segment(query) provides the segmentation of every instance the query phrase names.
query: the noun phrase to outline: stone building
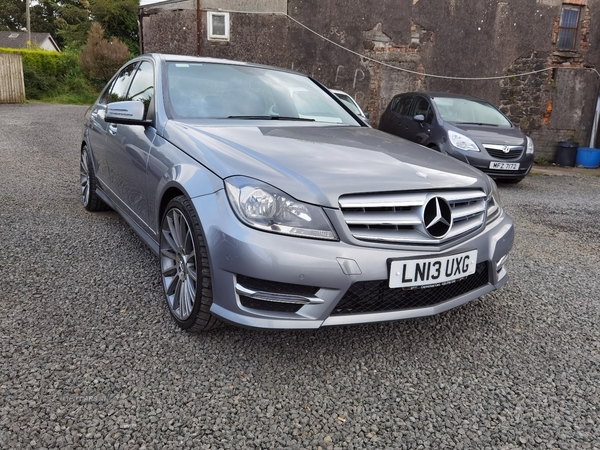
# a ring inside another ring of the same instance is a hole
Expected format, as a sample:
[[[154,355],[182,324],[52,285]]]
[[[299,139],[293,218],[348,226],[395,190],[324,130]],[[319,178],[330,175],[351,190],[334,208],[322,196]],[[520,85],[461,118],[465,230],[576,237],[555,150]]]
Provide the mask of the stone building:
[[[600,63],[600,0],[389,0],[368,1],[350,0],[173,0],[140,6],[140,42],[143,52],[158,52],[217,57],[269,64],[298,70],[312,76],[331,88],[342,89],[354,96],[362,108],[369,113],[374,127],[393,94],[409,91],[439,91],[459,93],[481,97],[496,105],[518,126],[535,140],[537,156],[554,160],[557,141],[574,140],[586,147],[590,144],[600,84],[600,75],[596,69]]]

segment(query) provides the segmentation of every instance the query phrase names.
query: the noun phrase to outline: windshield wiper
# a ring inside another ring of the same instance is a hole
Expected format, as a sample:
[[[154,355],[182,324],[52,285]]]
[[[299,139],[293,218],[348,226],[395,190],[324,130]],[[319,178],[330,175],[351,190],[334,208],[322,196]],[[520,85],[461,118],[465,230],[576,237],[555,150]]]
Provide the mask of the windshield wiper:
[[[486,123],[472,122],[456,122],[457,125],[465,124],[466,125],[473,125],[488,126],[492,126],[496,127],[499,125]]]
[[[233,115],[226,117],[229,118],[237,119],[254,120],[276,120],[299,121],[305,121],[314,122],[316,119],[308,118],[293,117],[274,115],[254,116],[250,115]]]

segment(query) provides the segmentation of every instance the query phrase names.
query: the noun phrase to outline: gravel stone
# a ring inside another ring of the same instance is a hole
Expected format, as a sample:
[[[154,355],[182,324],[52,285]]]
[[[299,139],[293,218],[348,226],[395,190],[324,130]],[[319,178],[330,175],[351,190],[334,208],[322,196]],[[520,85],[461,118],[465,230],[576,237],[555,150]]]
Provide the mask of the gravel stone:
[[[180,331],[169,317],[161,291],[157,259],[115,212],[88,213],[79,202],[79,153],[83,107],[40,104],[0,105],[0,237],[2,243],[0,305],[0,448],[229,449],[321,448],[358,449],[518,449],[600,449],[600,188],[600,178],[587,176],[530,176],[518,185],[499,185],[504,206],[516,223],[516,242],[508,264],[511,279],[503,289],[439,316],[398,322],[306,331],[260,331],[226,327],[199,336]]]

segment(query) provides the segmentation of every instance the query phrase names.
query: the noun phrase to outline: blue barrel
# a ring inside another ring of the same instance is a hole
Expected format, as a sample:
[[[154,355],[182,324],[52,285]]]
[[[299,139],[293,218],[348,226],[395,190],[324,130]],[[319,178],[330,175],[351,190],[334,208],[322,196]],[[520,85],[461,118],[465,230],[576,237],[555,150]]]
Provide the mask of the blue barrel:
[[[579,147],[577,151],[576,160],[576,166],[582,166],[585,168],[589,168],[594,169],[600,167],[600,149],[585,147]]]
[[[556,164],[563,166],[574,166],[576,161],[577,150],[580,145],[576,142],[566,141],[559,141],[557,147],[555,159]]]

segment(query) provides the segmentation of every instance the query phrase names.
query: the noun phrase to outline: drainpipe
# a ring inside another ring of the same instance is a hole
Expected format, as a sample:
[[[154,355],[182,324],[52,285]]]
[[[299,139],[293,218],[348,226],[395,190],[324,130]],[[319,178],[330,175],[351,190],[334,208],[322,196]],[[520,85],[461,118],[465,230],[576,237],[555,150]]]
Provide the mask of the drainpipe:
[[[591,134],[589,147],[594,148],[597,133],[598,129],[598,124],[600,117],[600,94],[599,92],[598,96],[596,108],[593,125]]]
[[[143,21],[144,13],[142,8],[141,7],[138,11],[138,26],[139,34],[138,39],[139,41],[140,55],[145,53],[144,50],[144,39],[143,32],[144,34],[143,25]]]
[[[200,0],[196,0],[196,14],[197,24],[196,22],[197,28],[197,47],[196,51],[197,55],[195,56],[200,56],[201,36],[201,13]]]

